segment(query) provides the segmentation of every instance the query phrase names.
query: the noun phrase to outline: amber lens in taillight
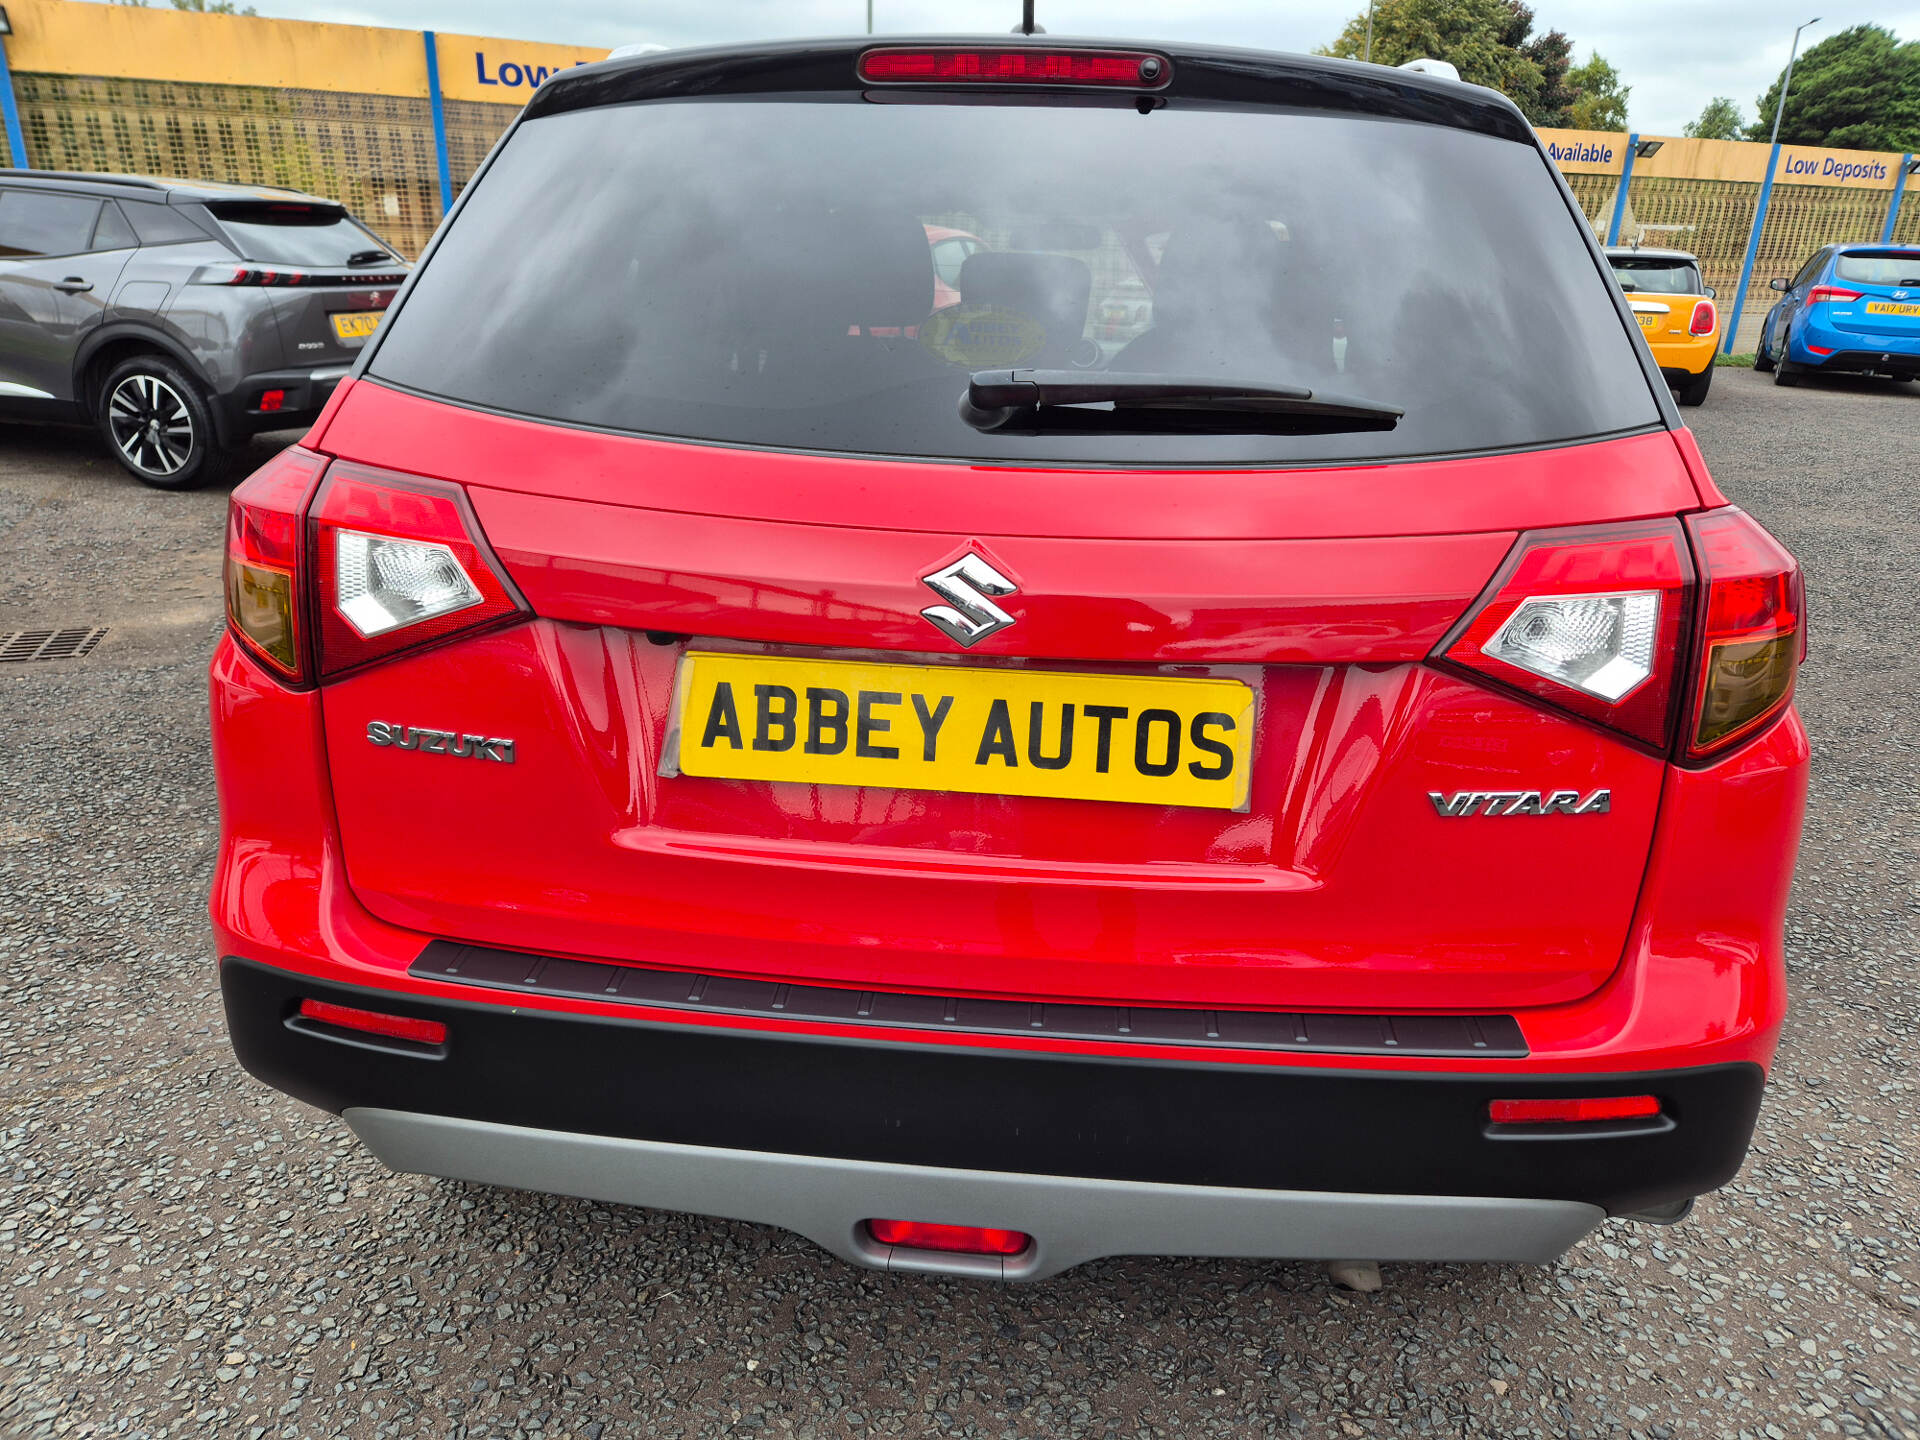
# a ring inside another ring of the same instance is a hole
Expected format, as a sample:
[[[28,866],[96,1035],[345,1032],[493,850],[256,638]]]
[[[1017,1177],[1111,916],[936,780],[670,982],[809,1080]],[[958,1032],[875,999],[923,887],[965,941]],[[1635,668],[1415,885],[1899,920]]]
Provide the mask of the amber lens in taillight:
[[[246,650],[284,680],[299,682],[306,678],[297,578],[300,569],[301,513],[323,466],[321,457],[295,447],[284,451],[235,489],[230,497],[225,558],[225,588],[229,628]]]
[[[1688,745],[1690,758],[1706,758],[1757,732],[1784,710],[1789,701],[1805,642],[1804,588],[1797,562],[1764,528],[1739,509],[1731,507],[1688,518],[1705,590],[1701,673]]]

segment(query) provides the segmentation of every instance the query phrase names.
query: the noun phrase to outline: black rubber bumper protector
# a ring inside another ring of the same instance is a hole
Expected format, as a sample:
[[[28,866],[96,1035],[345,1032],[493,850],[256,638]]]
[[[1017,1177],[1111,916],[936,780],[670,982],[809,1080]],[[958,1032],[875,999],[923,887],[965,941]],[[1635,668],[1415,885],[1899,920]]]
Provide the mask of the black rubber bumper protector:
[[[1529,1054],[1521,1029],[1511,1015],[1392,1016],[1381,1014],[1274,1012],[1070,1003],[1034,1003],[775,982],[564,959],[435,939],[408,969],[412,976],[495,991],[495,1004],[504,1002],[503,991],[752,1018],[822,1021],[859,1027],[940,1031],[980,1036],[1035,1035],[1049,1038],[1352,1055],[1523,1059]]]
[[[937,1043],[803,1036],[728,1026],[571,1015],[475,1000],[438,1000],[328,982],[230,957],[220,970],[230,1035],[240,1062],[257,1078],[320,1109],[384,1108],[579,1133],[760,1151],[1010,1172],[1273,1189],[1579,1200],[1619,1214],[1655,1209],[1719,1187],[1739,1170],[1757,1116],[1764,1076],[1754,1064],[1591,1076],[1533,1075],[1504,1064],[1498,1072],[1392,1072],[1023,1052]],[[1599,1130],[1551,1125],[1532,1135],[1487,1123],[1492,1099],[1656,1094],[1663,1117]],[[293,1019],[302,998],[442,1022],[449,1033],[438,1054]]]

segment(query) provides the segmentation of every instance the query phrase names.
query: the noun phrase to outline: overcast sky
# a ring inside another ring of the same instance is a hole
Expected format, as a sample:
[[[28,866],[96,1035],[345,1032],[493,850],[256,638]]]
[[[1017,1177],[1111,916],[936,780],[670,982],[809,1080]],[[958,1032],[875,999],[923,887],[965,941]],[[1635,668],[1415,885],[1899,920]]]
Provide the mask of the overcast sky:
[[[1818,13],[1826,19],[1806,32],[1802,46],[1858,23],[1879,23],[1905,39],[1920,38],[1920,0],[1684,0],[1611,0],[1605,4],[1534,0],[1538,29],[1560,28],[1573,39],[1578,60],[1596,48],[1618,68],[1631,88],[1630,121],[1640,131],[1675,135],[1716,94],[1732,95],[1747,116],[1786,60],[1794,27]],[[262,14],[604,45],[650,41],[675,45],[859,32],[866,22],[863,0],[501,0],[252,0]],[[1051,33],[1180,39],[1303,51],[1329,42],[1364,0],[1037,0],[1038,19]],[[1004,31],[1019,19],[1019,0],[873,0],[877,32]]]

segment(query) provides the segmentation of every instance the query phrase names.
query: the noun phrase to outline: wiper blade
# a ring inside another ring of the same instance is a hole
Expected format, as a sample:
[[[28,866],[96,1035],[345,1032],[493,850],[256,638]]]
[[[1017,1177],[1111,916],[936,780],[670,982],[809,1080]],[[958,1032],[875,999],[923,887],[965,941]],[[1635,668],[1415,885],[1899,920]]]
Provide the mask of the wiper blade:
[[[369,249],[355,252],[348,257],[346,264],[349,268],[366,265],[397,261],[398,257],[385,250]]]
[[[1314,391],[1307,387],[1211,377],[1099,373],[1069,370],[1004,369],[975,372],[960,403],[961,418],[978,430],[1030,433],[1330,433],[1393,429],[1405,411],[1357,396]]]

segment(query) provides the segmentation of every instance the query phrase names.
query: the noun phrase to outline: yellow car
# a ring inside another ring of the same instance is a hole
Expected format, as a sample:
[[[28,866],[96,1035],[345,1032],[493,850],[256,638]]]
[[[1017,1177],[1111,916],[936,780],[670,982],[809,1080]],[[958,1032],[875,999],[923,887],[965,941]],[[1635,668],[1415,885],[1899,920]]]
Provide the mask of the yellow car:
[[[1709,392],[1720,335],[1714,289],[1704,284],[1696,257],[1684,251],[1610,246],[1606,253],[1610,265],[1629,302],[1658,367],[1681,405],[1696,406],[1704,402]]]

